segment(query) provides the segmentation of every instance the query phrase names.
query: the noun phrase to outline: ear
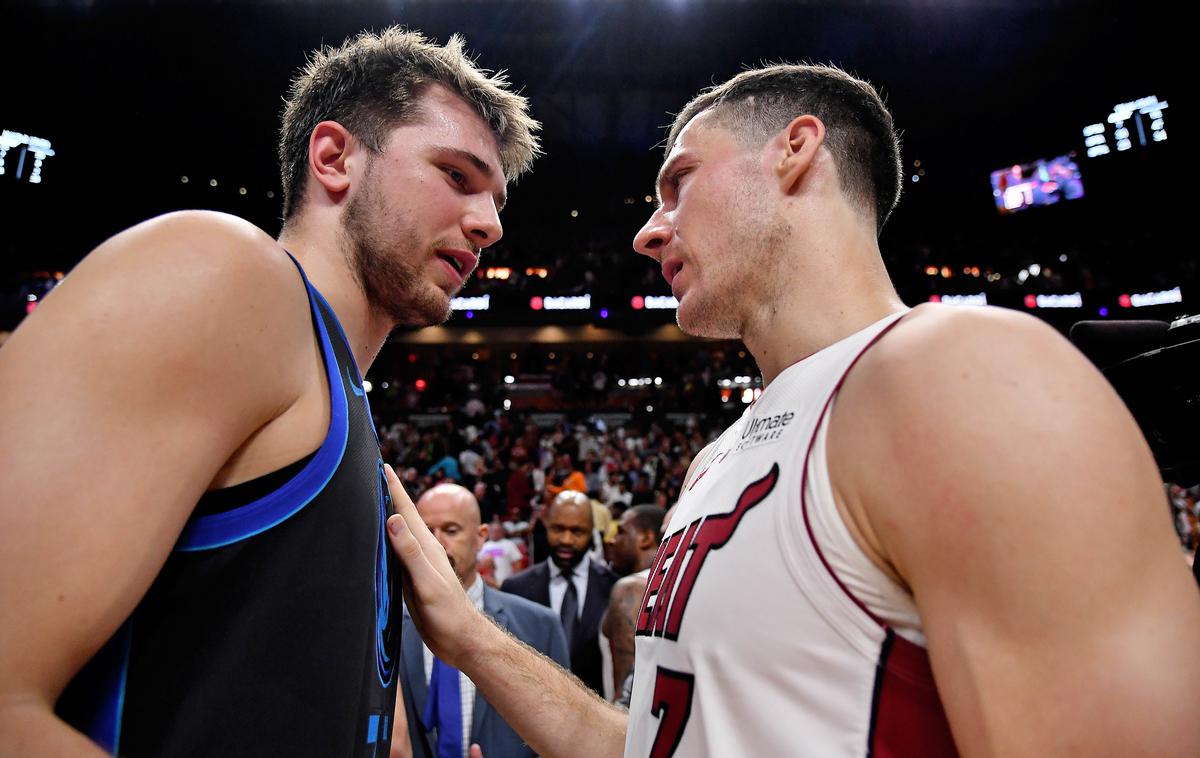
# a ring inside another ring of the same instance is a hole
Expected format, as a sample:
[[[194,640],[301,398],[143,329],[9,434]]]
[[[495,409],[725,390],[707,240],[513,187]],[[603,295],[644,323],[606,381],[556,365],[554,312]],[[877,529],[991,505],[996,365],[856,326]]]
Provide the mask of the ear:
[[[655,546],[657,542],[656,535],[651,531],[643,531],[639,533],[637,546],[639,550],[645,550]]]
[[[790,196],[796,192],[801,181],[815,163],[818,151],[823,144],[825,136],[825,126],[821,120],[809,113],[793,119],[777,137],[782,146],[782,156],[774,168],[781,191]]]
[[[475,548],[476,555],[481,550],[484,544],[488,539],[489,536],[488,525],[481,525],[478,531]]]
[[[349,158],[356,144],[352,136],[345,127],[334,121],[322,121],[314,128],[309,141],[309,170],[317,182],[328,192],[336,195],[345,192],[350,186]]]

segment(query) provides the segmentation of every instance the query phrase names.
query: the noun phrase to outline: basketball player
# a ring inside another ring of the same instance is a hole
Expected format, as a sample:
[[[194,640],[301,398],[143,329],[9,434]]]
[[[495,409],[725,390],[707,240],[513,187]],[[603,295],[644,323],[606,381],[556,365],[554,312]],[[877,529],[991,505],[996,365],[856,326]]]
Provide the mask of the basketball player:
[[[429,640],[486,691],[523,675],[532,685],[522,698],[509,689],[505,717],[544,756],[910,755],[1200,755],[1192,689],[1200,676],[1200,601],[1162,512],[1157,470],[1132,418],[1105,381],[1059,334],[1031,317],[1005,310],[902,306],[886,274],[876,240],[900,190],[900,155],[892,118],[871,86],[829,67],[775,66],[745,72],[692,100],[674,121],[658,183],[660,204],[635,239],[634,248],[658,262],[679,303],[678,323],[691,334],[744,340],[764,374],[765,393],[696,460],[652,569],[638,622],[635,678],[628,715],[597,702],[546,664],[488,627],[466,604],[438,548],[406,501],[389,523]]]
[[[17,756],[386,755],[392,726],[400,603],[391,591],[396,569],[382,536],[391,507],[362,378],[393,326],[440,323],[482,249],[499,239],[506,182],[528,166],[538,148],[525,100],[472,64],[456,37],[443,48],[396,27],[320,51],[292,85],[280,142],[285,222],[278,242],[242,220],[213,213],[179,213],[154,219],[115,236],[89,255],[21,326],[0,353],[0,609],[0,754]]]

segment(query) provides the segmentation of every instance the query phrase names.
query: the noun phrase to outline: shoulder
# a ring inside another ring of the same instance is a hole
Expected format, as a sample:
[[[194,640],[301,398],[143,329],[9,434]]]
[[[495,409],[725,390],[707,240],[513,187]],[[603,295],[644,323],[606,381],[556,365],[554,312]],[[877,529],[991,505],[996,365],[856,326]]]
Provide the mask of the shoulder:
[[[490,593],[496,605],[503,608],[506,613],[532,621],[550,623],[558,623],[558,619],[549,608],[519,595],[505,591],[486,588],[485,592]]]
[[[610,598],[610,604],[617,607],[624,599],[632,598],[640,598],[644,592],[647,584],[647,578],[638,573],[619,578],[614,585]]]
[[[151,330],[173,325],[189,326],[188,332],[199,337],[220,330],[222,323],[251,318],[262,327],[274,326],[272,319],[289,319],[307,309],[307,297],[296,269],[282,249],[269,236],[246,221],[225,214],[197,211],[164,214],[113,236],[82,260],[47,300],[47,304],[59,299],[63,307],[96,312],[97,316],[113,315],[128,320],[127,327],[143,323]]]
[[[1017,410],[1022,416],[1035,409],[1062,411],[1078,405],[1077,395],[1111,394],[1099,373],[1067,340],[1048,325],[1026,314],[995,308],[956,308],[937,306],[918,306],[864,354],[845,380],[834,411],[834,425],[851,425],[857,433],[878,436],[893,433],[905,436],[925,432],[947,440],[972,434],[972,423],[984,423],[1001,433]]]
[[[970,360],[973,365],[1002,364],[1034,367],[1045,364],[1047,359],[1062,358],[1064,349],[1074,355],[1075,351],[1057,331],[1037,318],[1017,311],[993,307],[955,307],[926,304],[913,309],[865,353],[856,372],[885,371],[900,378],[936,375],[955,365],[963,367],[961,361]],[[1031,348],[1039,360],[1029,361]],[[1047,349],[1052,351],[1050,355],[1040,352]],[[955,379],[963,379],[961,370]]]
[[[173,387],[217,381],[219,387],[267,385],[260,394],[276,396],[293,382],[288,364],[270,366],[261,358],[269,347],[277,357],[290,348],[300,352],[311,340],[307,295],[294,264],[271,238],[249,223],[226,214],[192,211],[164,215],[142,223],[107,240],[82,260],[17,331],[23,341],[34,343],[50,338],[73,357],[63,371],[104,371],[115,365],[127,373],[168,372]]]
[[[181,265],[188,275],[240,274],[272,277],[289,270],[279,264],[290,263],[278,244],[259,228],[244,220],[228,214],[206,211],[180,211],[155,217],[130,228],[105,241],[81,264],[95,269],[139,267],[150,266],[152,271],[167,273]],[[207,276],[196,283],[203,284]]]
[[[1101,374],[1062,335],[1030,315],[1000,309],[924,306],[915,309],[866,353],[847,378],[831,413],[828,442],[829,470],[835,493],[867,540],[886,554],[906,542],[910,553],[937,556],[945,546],[968,544],[985,533],[968,527],[988,523],[993,537],[1009,526],[1018,533],[1047,515],[1049,509],[1074,513],[1084,502],[1098,511],[1121,490],[1130,497],[1142,497],[1155,474],[1146,444],[1124,405]],[[1092,497],[1056,497],[1055,492],[1069,480],[1078,494],[1095,489]],[[1013,520],[1002,525],[997,519],[1001,512]]]
[[[536,582],[540,579],[544,580],[548,573],[546,562],[544,561],[519,572],[509,577],[502,583],[501,590],[507,592],[511,591],[509,587],[524,588]]]

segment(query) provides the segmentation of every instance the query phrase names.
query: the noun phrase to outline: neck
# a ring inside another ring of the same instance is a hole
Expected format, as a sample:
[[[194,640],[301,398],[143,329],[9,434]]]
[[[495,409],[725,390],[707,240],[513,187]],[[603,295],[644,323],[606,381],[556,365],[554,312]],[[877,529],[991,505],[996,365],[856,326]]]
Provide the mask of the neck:
[[[743,331],[743,342],[756,360],[766,386],[787,367],[891,314],[905,309],[890,280],[881,258],[874,234],[855,224],[848,235],[844,226],[836,238],[836,245],[829,240],[820,240],[808,251],[780,257],[796,262],[792,279],[803,291],[781,287],[776,291],[764,293],[764,300],[757,304]]]
[[[300,263],[309,279],[330,304],[343,328],[361,374],[365,375],[394,326],[390,319],[371,307],[353,269],[341,235],[341,223],[335,218],[323,219],[307,218],[327,209],[317,209],[293,219],[286,224],[278,239],[279,244],[292,253]]]
[[[657,551],[657,547],[654,552],[650,552],[640,553],[637,561],[631,573],[637,573],[648,569],[652,567]]]

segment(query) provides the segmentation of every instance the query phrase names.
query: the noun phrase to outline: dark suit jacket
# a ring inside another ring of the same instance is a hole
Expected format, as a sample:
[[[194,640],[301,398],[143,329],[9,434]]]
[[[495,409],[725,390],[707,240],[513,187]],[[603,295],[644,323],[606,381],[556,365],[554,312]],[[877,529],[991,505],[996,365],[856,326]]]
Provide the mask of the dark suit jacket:
[[[614,572],[593,560],[589,564],[587,591],[571,652],[571,670],[589,687],[603,697],[604,692],[601,653],[599,641],[599,626],[604,613],[607,608],[612,588],[618,578]],[[549,591],[550,571],[546,560],[507,579],[501,586],[502,590],[528,599],[551,608]]]
[[[485,586],[483,597],[484,611],[502,627],[524,642],[566,667],[568,660],[565,638],[560,621],[550,610],[520,597],[500,592]],[[423,643],[406,607],[404,611],[399,672],[410,739],[414,758],[431,758],[437,754],[433,731],[427,734],[421,722],[428,696],[428,681],[424,670]],[[470,743],[479,743],[486,758],[532,758],[535,754],[477,691],[470,733]]]

